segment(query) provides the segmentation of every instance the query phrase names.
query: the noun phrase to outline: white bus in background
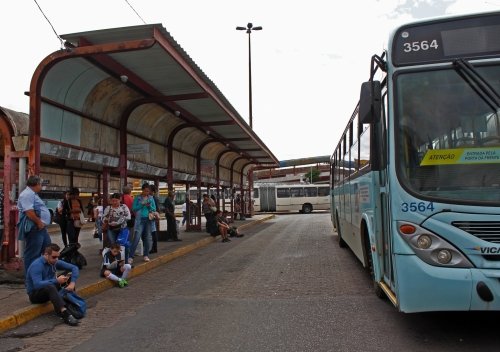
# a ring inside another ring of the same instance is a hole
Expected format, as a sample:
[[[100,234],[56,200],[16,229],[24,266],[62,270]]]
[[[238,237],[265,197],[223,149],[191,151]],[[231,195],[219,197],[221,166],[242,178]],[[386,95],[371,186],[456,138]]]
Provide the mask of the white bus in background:
[[[330,210],[330,194],[329,185],[313,184],[300,184],[296,185],[288,184],[261,184],[254,186],[253,192],[254,206],[254,211],[258,212],[275,211],[296,211],[302,213],[310,213],[315,210]]]

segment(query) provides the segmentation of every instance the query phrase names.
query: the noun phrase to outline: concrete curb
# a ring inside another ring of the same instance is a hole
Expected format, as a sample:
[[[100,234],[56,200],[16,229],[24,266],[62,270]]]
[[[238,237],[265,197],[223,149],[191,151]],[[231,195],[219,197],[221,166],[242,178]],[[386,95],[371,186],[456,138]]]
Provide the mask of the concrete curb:
[[[185,246],[179,248],[172,252],[160,256],[148,262],[134,266],[131,277],[141,275],[163,264],[165,264],[177,258],[216,241],[219,236],[215,237],[211,236]],[[52,303],[48,302],[44,304],[34,304],[16,311],[10,315],[0,318],[0,333],[15,328],[28,322],[42,315],[53,311]],[[94,283],[78,289],[78,294],[83,297],[86,298],[96,295],[108,289],[115,287],[113,283],[106,279],[102,279]],[[238,229],[244,229],[271,219],[275,218],[275,214],[271,214],[260,219],[239,226]]]

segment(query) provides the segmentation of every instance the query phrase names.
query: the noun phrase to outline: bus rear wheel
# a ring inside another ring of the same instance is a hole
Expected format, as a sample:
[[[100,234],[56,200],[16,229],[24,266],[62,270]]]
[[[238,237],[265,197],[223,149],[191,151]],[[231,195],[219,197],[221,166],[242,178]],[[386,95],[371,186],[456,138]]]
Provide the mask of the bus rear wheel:
[[[311,204],[304,204],[302,208],[302,213],[307,214],[312,212],[313,208]]]

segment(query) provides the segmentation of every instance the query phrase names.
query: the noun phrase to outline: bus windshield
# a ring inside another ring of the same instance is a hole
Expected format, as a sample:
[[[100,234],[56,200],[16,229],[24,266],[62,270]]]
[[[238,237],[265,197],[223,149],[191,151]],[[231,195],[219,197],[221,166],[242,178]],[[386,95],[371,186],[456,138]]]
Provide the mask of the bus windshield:
[[[396,160],[398,177],[403,186],[412,193],[429,198],[439,199],[445,202],[499,204],[500,197],[500,112],[494,108],[495,104],[487,101],[496,100],[489,97],[481,90],[483,86],[465,78],[460,70],[449,68],[429,71],[415,71],[398,73],[395,78],[395,99],[396,111],[395,118]],[[500,64],[494,65],[489,64],[472,68],[486,81],[494,95],[500,95]]]

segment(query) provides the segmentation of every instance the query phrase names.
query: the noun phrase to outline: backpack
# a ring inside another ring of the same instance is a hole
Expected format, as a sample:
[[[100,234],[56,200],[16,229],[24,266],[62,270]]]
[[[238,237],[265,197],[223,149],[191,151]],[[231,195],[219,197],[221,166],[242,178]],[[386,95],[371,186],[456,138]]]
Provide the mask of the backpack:
[[[79,269],[82,269],[82,267],[87,265],[87,261],[85,257],[77,250],[81,247],[79,243],[70,243],[60,251],[60,260],[76,265]]]
[[[58,292],[65,302],[65,306],[69,313],[77,319],[81,319],[85,316],[87,307],[85,300],[73,291],[69,291],[63,288]]]
[[[129,248],[130,245],[129,240],[129,229],[127,228],[121,228],[117,236],[116,243],[117,243],[121,246],[126,247],[124,248]]]

